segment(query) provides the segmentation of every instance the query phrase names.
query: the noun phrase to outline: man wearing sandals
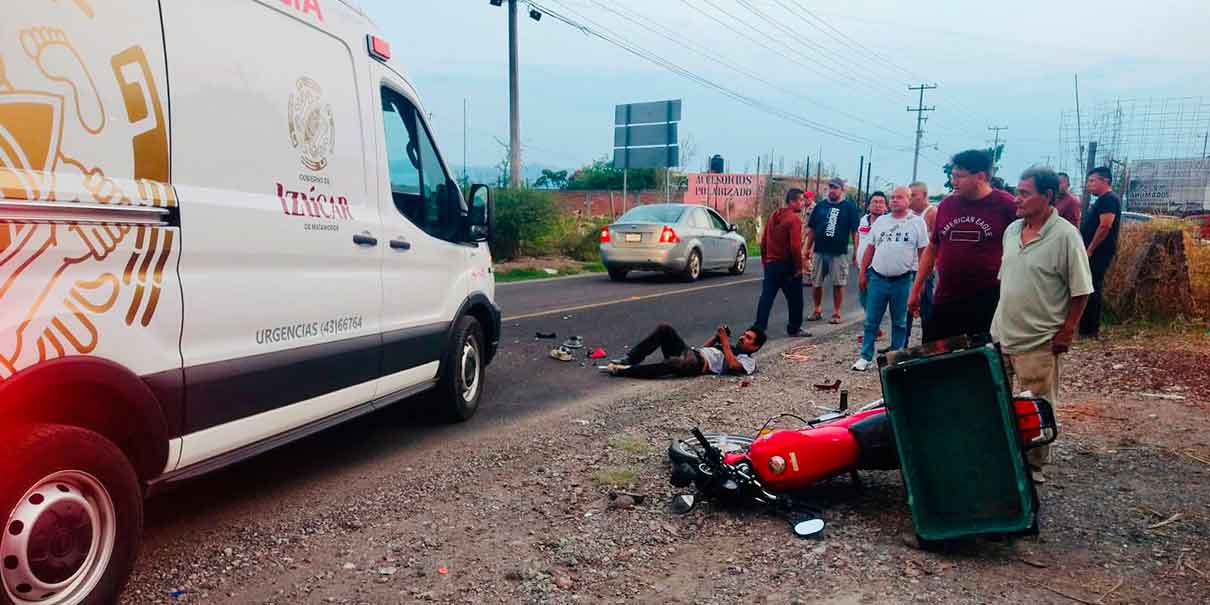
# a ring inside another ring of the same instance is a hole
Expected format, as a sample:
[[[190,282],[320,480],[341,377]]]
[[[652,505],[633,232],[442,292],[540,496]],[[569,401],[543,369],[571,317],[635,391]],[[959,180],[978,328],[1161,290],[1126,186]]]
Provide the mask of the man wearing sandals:
[[[829,182],[826,202],[818,203],[811,213],[807,225],[806,254],[811,262],[811,283],[813,287],[814,311],[807,321],[817,321],[822,319],[823,284],[828,275],[832,277],[834,306],[831,323],[840,324],[844,290],[851,267],[856,264],[855,255],[859,249],[859,229],[861,214],[855,205],[845,199],[845,180],[833,177]],[[851,242],[853,253],[849,252]]]
[[[764,331],[756,327],[748,328],[734,345],[730,341],[730,329],[721,325],[713,336],[701,347],[690,348],[670,324],[660,324],[651,334],[632,349],[625,358],[611,361],[605,370],[616,376],[635,378],[661,378],[671,376],[689,377],[707,375],[748,375],[755,372],[756,362],[752,356],[762,347],[766,340]],[[659,363],[640,365],[649,356],[660,349],[665,359]]]

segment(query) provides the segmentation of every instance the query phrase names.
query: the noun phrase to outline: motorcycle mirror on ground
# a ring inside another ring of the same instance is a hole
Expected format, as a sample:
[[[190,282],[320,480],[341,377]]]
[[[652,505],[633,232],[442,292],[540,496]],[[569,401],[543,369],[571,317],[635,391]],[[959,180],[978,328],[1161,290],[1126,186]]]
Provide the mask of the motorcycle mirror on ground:
[[[694,509],[697,503],[697,499],[695,495],[689,494],[681,494],[674,497],[670,504],[670,509],[673,514],[685,514]]]
[[[799,521],[793,524],[793,531],[798,537],[803,538],[815,536],[822,532],[825,526],[824,520],[817,518]]]

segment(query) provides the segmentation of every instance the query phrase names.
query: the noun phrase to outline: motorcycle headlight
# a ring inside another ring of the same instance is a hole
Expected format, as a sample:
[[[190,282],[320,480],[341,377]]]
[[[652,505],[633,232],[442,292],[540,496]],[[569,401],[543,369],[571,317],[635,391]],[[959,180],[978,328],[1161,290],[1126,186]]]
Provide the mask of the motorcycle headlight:
[[[786,466],[786,460],[780,456],[774,456],[769,459],[768,465],[771,472],[776,475],[784,473]]]

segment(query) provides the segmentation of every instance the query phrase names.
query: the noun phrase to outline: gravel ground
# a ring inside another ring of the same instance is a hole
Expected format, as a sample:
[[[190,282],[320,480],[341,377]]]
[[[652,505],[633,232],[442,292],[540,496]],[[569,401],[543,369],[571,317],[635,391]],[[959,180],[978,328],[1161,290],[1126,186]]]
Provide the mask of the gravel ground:
[[[183,542],[144,553],[124,599],[129,603],[388,603],[409,602],[506,603],[741,602],[793,603],[1011,602],[1100,603],[1205,602],[1210,592],[1210,408],[1205,379],[1210,352],[1171,349],[1149,341],[1081,345],[1069,355],[1059,414],[1063,429],[1043,488],[1041,537],[977,542],[943,554],[924,553],[904,545],[900,536],[911,524],[898,472],[864,472],[861,489],[843,477],[813,488],[811,498],[825,507],[828,526],[821,539],[797,540],[781,519],[705,505],[685,516],[670,515],[663,507],[675,490],[668,484],[667,444],[696,423],[708,430],[753,431],[775,412],[818,413],[813,405],[833,405],[835,394],[814,392],[811,385],[841,379],[856,404],[880,396],[876,374],[848,371],[856,350],[856,328],[796,350],[797,355],[768,354],[748,387],[738,377],[652,382],[649,395],[568,410],[431,444],[426,455],[371,478],[355,465],[344,480],[352,489],[327,488],[327,497],[258,502],[239,518],[218,519]],[[607,497],[614,489],[644,496],[641,503]]]

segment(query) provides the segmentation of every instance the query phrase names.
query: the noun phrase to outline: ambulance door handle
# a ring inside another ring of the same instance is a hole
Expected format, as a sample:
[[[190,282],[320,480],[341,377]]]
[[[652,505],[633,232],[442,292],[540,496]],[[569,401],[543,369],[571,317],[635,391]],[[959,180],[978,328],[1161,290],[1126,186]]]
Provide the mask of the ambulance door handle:
[[[353,242],[359,246],[375,246],[378,244],[378,240],[367,231],[358,233],[353,236]]]
[[[411,249],[411,244],[401,238],[390,240],[389,244],[392,249],[400,251],[407,251]]]

